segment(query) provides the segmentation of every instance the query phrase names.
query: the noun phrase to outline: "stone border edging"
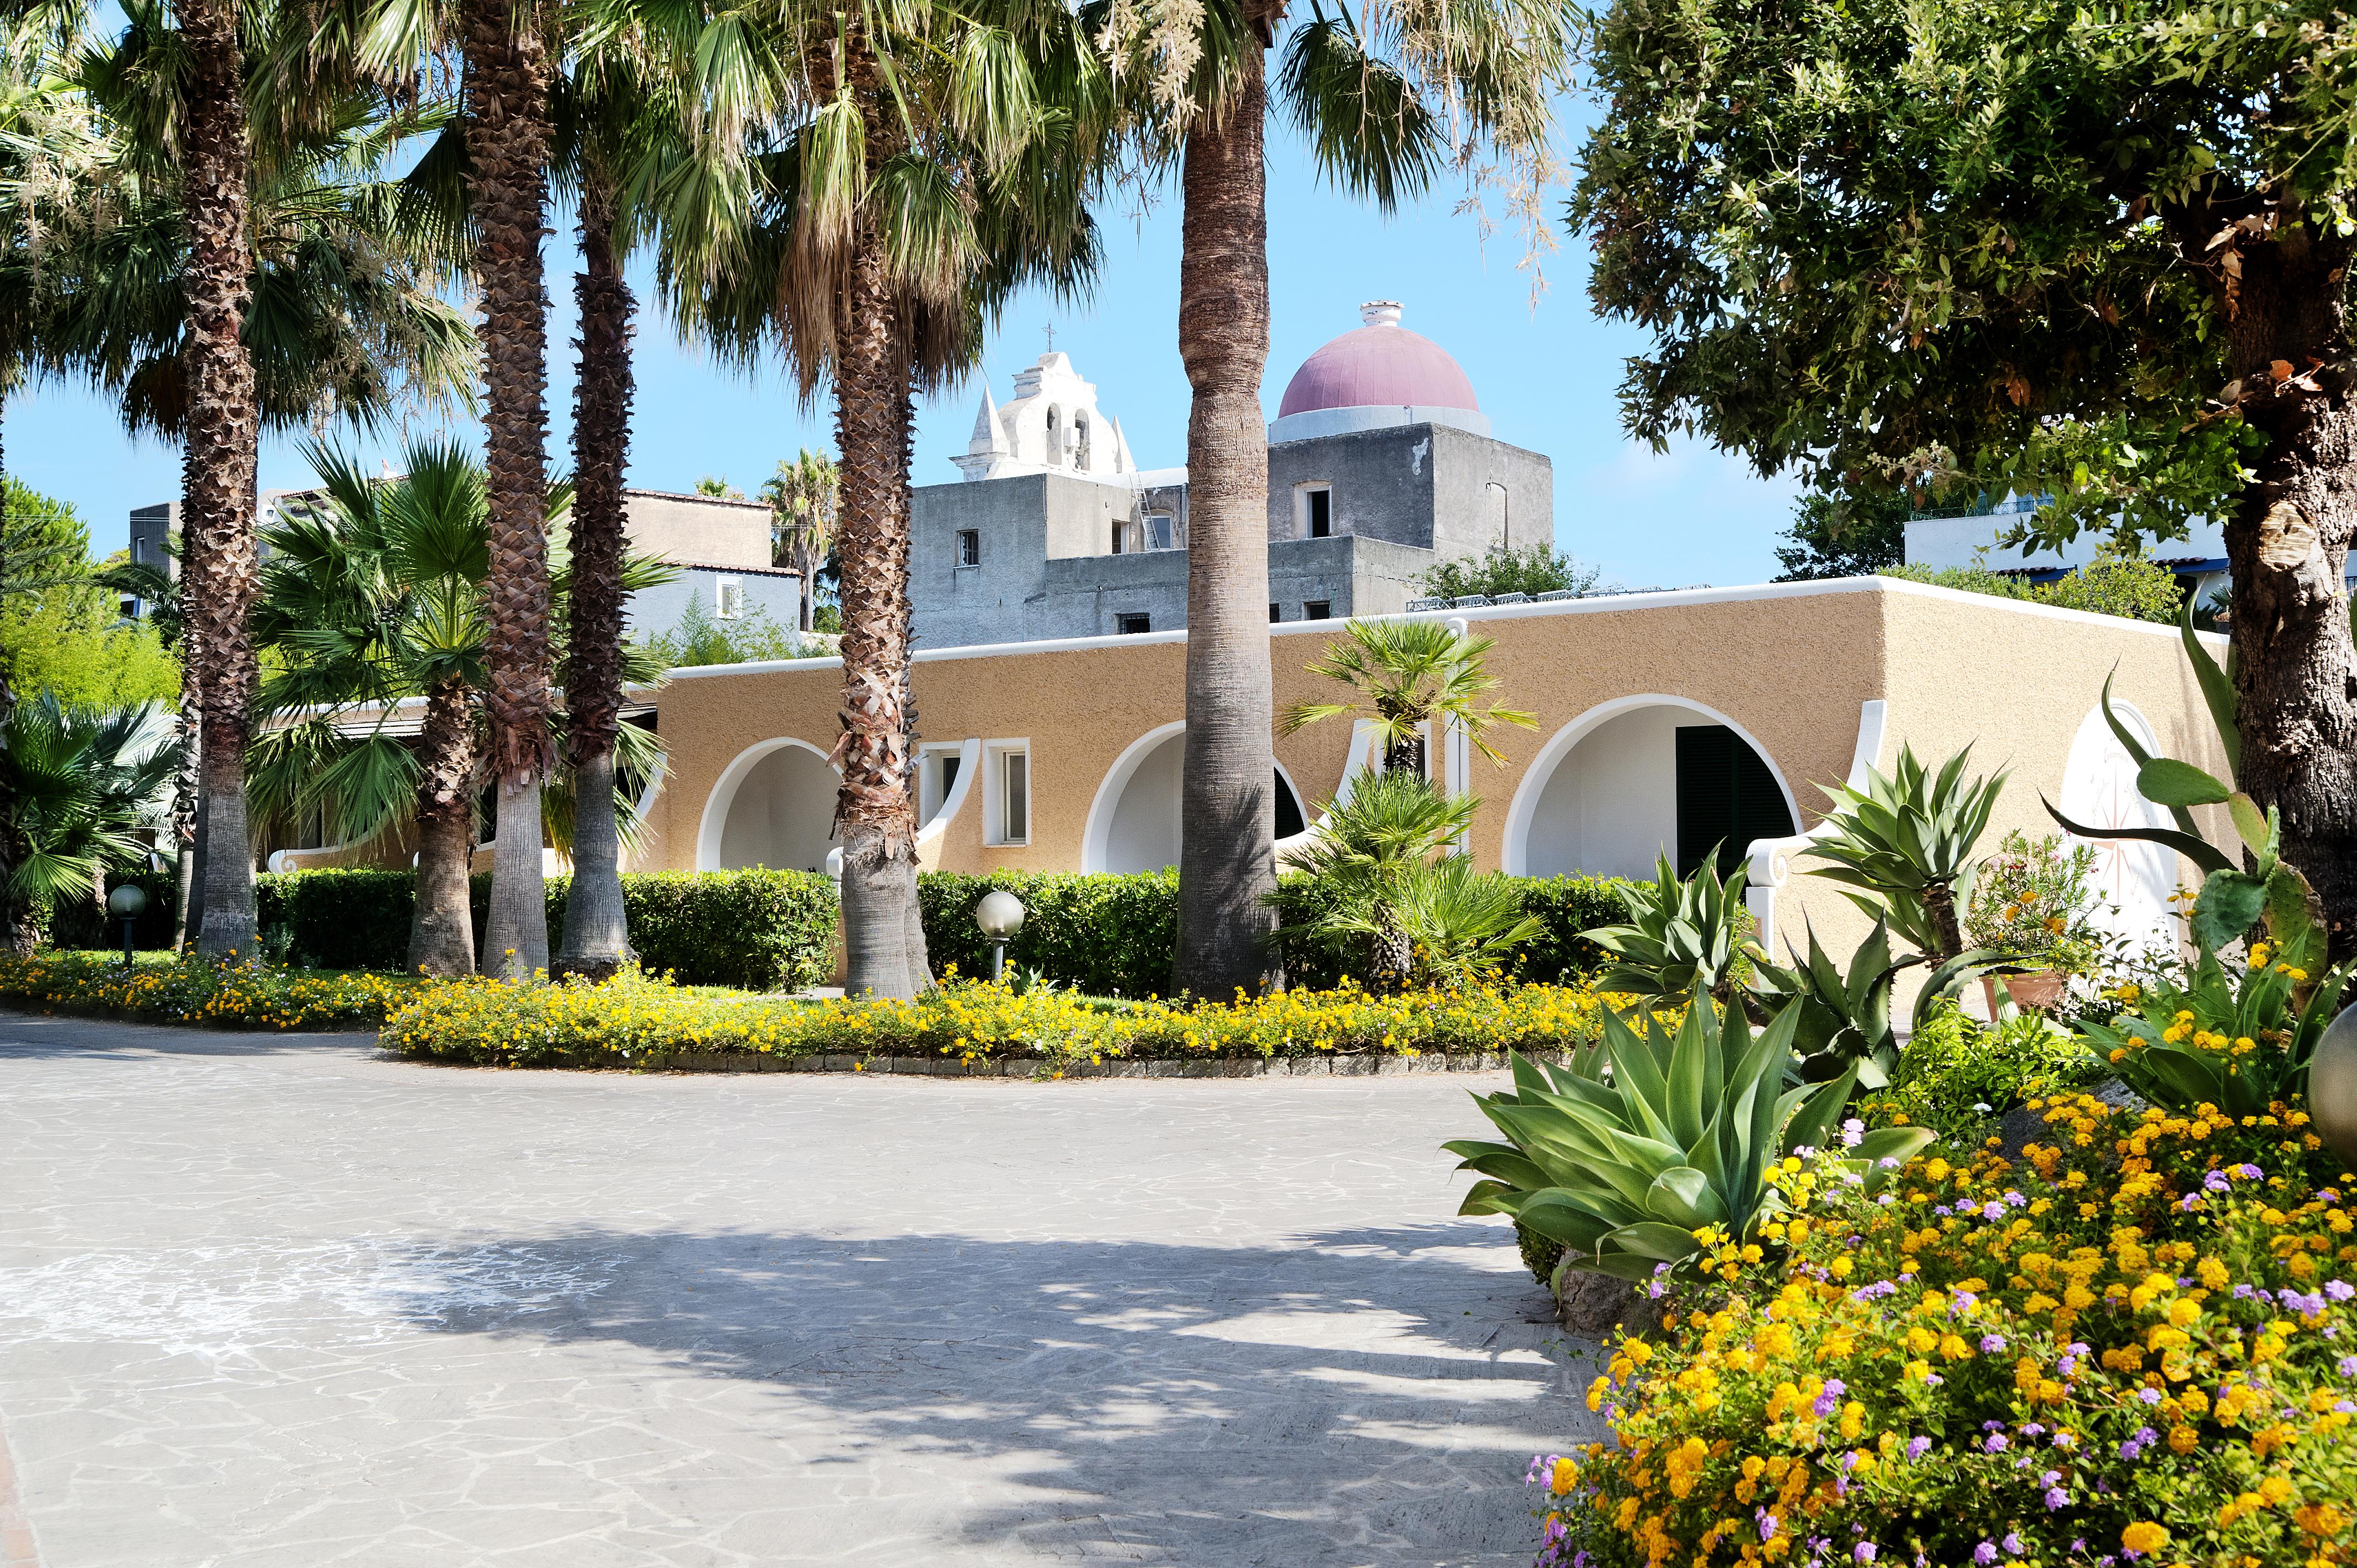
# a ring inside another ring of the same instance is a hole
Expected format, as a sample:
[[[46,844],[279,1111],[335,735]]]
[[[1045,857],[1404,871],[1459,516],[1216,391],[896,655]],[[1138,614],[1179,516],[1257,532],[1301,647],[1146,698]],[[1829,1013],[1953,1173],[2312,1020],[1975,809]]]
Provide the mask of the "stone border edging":
[[[1509,1066],[1504,1053],[1361,1054],[1227,1058],[1150,1058],[1068,1063],[1061,1068],[1064,1078],[1202,1079],[1275,1077],[1385,1077],[1431,1073],[1504,1070]],[[817,1054],[788,1057],[739,1053],[682,1053],[643,1070],[682,1072],[877,1073],[955,1078],[1032,1079],[1057,1069],[1046,1058],[1006,1058],[963,1061],[948,1057],[880,1056],[865,1058],[845,1054]]]

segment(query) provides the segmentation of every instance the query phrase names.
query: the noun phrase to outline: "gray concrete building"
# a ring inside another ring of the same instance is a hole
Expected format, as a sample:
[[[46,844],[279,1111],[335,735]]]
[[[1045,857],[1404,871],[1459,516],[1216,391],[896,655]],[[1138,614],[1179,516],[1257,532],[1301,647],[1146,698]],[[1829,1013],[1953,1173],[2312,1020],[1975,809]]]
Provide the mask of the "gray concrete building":
[[[1415,578],[1441,560],[1555,539],[1550,459],[1494,439],[1469,381],[1444,349],[1401,327],[1398,305],[1375,301],[1361,308],[1362,326],[1318,349],[1294,375],[1269,431],[1270,619],[1292,621],[1396,612],[1419,593]],[[1175,629],[1186,625],[1187,489],[1185,469],[1137,470],[1121,428],[1063,353],[1050,352],[1017,376],[1016,396],[1002,407],[985,388],[957,482],[916,487],[912,499],[911,596],[919,641],[936,648]]]

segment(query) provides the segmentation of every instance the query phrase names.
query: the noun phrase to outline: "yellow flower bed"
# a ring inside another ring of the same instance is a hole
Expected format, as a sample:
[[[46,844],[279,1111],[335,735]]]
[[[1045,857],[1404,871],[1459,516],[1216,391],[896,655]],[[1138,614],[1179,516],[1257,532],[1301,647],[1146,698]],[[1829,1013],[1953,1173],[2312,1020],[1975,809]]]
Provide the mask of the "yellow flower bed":
[[[260,964],[217,963],[192,958],[143,965],[127,972],[114,960],[95,953],[40,951],[26,957],[0,954],[0,1000],[43,1010],[97,1014],[152,1021],[252,1029],[314,1029],[378,1025],[425,986],[423,980],[366,972],[302,972]]]
[[[2053,1130],[2017,1165],[1993,1154],[1917,1159],[1875,1201],[1834,1179],[1790,1219],[1722,1256],[1733,1283],[1706,1287],[1665,1315],[1660,1333],[1623,1337],[1587,1400],[1611,1424],[1611,1442],[1534,1461],[1530,1481],[1544,1484],[1542,1568],[1754,1563],[1992,1568],[2270,1568],[2357,1562],[2357,1264],[2347,1175],[2290,1107],[2237,1121],[2214,1112],[2128,1115],[2089,1098],[2031,1101]]]
[[[505,1066],[661,1067],[684,1055],[716,1053],[947,1057],[966,1063],[1008,1058],[1032,1059],[1050,1077],[1074,1065],[1135,1058],[1194,1058],[1378,1053],[1549,1051],[1587,1044],[1596,1038],[1598,998],[1582,990],[1545,985],[1501,985],[1457,993],[1422,992],[1383,997],[1350,988],[1191,1006],[1084,998],[1064,991],[1017,993],[1006,985],[952,980],[913,1002],[800,1002],[688,993],[658,978],[627,972],[601,984],[573,983],[508,987],[476,983],[429,987],[388,1021],[382,1036],[388,1048],[414,1056]]]

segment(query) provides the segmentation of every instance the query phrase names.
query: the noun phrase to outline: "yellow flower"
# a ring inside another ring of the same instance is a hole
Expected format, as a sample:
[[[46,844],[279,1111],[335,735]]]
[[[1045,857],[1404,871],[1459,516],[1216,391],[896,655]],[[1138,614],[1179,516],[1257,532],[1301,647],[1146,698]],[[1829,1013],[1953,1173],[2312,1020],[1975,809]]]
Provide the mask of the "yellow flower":
[[[2126,1551],[2147,1555],[2156,1553],[2169,1543],[2171,1535],[2165,1528],[2156,1522],[2140,1521],[2129,1524],[2122,1532],[2122,1546]]]

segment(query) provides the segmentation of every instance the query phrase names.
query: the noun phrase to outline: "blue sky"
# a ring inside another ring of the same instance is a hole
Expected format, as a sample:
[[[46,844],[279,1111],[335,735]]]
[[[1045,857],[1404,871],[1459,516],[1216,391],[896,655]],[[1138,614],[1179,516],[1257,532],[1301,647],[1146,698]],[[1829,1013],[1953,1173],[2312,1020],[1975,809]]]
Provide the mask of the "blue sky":
[[[1626,586],[1756,583],[1774,573],[1772,541],[1790,518],[1792,485],[1757,478],[1740,460],[1690,443],[1660,456],[1630,443],[1620,431],[1615,389],[1637,334],[1595,317],[1586,299],[1583,252],[1570,242],[1544,261],[1549,286],[1534,313],[1520,238],[1503,228],[1482,242],[1474,218],[1456,211],[1458,191],[1443,188],[1390,220],[1319,185],[1299,144],[1273,134],[1269,195],[1273,343],[1263,398],[1272,414],[1295,368],[1319,344],[1358,325],[1358,303],[1383,296],[1405,303],[1405,325],[1439,342],[1460,360],[1499,438],[1547,454],[1555,463],[1557,542]],[[1002,401],[1016,371],[1045,349],[1047,325],[1122,424],[1143,467],[1183,463],[1189,393],[1176,346],[1178,216],[1168,192],[1142,217],[1110,209],[1103,215],[1106,267],[1092,301],[1067,308],[1028,295],[1007,310],[990,341],[985,371]],[[661,318],[642,320],[636,353],[639,381],[630,483],[684,490],[702,474],[720,475],[748,493],[802,445],[832,449],[830,420],[799,407],[782,377],[738,375],[679,345]],[[9,470],[39,489],[77,504],[102,551],[123,546],[128,510],[178,495],[178,449],[124,435],[108,402],[70,387],[40,384],[8,399],[5,449]],[[569,437],[572,248],[562,232],[550,245],[552,452],[561,466]],[[920,409],[914,476],[920,484],[955,480],[949,454],[963,451],[980,387],[974,382]],[[293,489],[309,479],[293,441],[270,439],[263,448],[263,487]],[[369,443],[340,433],[371,462],[398,451],[399,434]],[[635,269],[642,305],[654,304],[644,266]]]

